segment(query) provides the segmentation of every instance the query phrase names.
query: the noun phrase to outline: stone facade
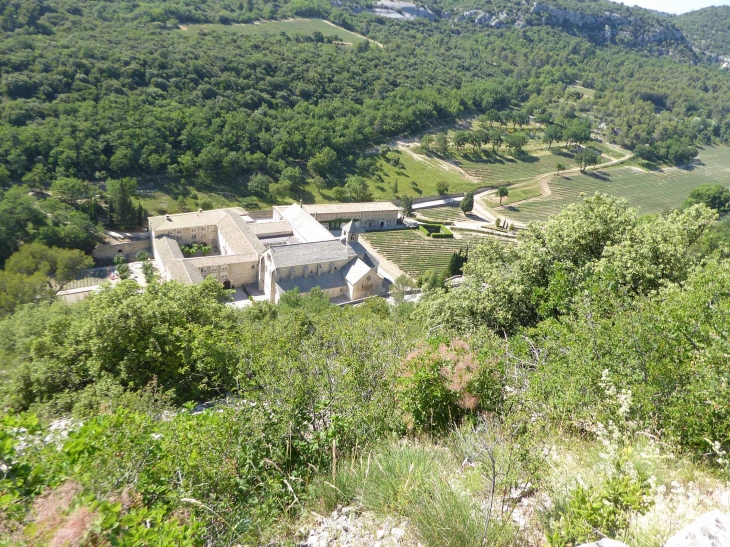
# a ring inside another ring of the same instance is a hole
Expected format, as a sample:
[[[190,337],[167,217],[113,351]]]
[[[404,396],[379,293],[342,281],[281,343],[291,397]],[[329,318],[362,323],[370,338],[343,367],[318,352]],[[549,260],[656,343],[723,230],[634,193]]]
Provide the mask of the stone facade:
[[[396,226],[399,208],[388,202],[378,203],[275,207],[271,217],[255,221],[244,209],[234,208],[149,218],[150,232],[155,260],[164,279],[196,284],[210,276],[227,286],[254,286],[273,302],[277,302],[284,292],[296,289],[305,294],[317,286],[331,298],[354,300],[385,292],[384,281],[358,239],[364,227],[381,228]],[[336,238],[307,208],[312,207],[319,217],[334,219],[344,214],[353,216],[342,227],[342,237]],[[197,243],[212,246],[212,253],[206,256],[185,256],[181,247]]]

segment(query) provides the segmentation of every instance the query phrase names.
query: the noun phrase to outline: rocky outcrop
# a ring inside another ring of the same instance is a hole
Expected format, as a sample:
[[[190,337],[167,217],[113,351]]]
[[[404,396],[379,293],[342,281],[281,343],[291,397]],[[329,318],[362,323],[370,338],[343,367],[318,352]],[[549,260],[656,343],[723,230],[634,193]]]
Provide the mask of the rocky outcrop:
[[[412,3],[388,0],[381,0],[375,3],[375,7],[371,12],[385,17],[397,19],[404,19],[425,18],[433,21],[437,19],[437,15],[425,7],[416,5]]]
[[[627,16],[616,13],[605,12],[597,15],[551,5],[543,1],[538,1],[531,5],[523,4],[495,14],[478,8],[455,13],[435,13],[426,7],[412,3],[393,0],[379,0],[370,8],[352,7],[355,12],[368,11],[381,16],[394,19],[410,19],[425,18],[433,21],[441,19],[456,22],[470,22],[476,25],[498,29],[510,26],[517,28],[540,25],[559,27],[599,44],[622,44],[632,47],[653,46],[667,44],[689,46],[689,43],[681,31],[671,23],[649,17],[637,16]]]
[[[593,15],[554,6],[536,1],[531,10],[532,14],[541,18],[543,23],[552,26],[558,26],[575,32],[599,43],[615,43],[619,42],[635,46],[643,46],[668,42],[679,44],[688,44],[686,38],[679,29],[668,24],[658,24],[646,25],[644,21],[637,18],[626,17],[619,14],[606,12],[601,15]]]
[[[730,516],[717,510],[715,510],[704,514],[678,532],[666,542],[664,547],[726,547],[730,546]]]

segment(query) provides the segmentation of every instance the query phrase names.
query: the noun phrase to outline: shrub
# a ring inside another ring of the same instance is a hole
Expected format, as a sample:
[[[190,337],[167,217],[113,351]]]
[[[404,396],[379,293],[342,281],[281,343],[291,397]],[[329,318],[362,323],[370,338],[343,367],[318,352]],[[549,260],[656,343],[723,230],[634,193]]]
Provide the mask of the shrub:
[[[240,202],[241,206],[245,209],[258,209],[259,205],[258,200],[252,196],[243,198]]]
[[[440,231],[437,233],[432,233],[431,232],[430,237],[435,238],[453,238],[453,234],[445,225],[441,225],[440,227]]]
[[[447,478],[444,468],[455,465],[450,452],[416,444],[392,442],[357,459],[343,461],[330,477],[321,475],[313,481],[308,491],[310,502],[314,502],[319,512],[330,512],[339,504],[345,504],[359,496],[364,509],[390,516],[397,514],[407,517],[420,543],[428,547],[469,547],[485,544],[495,547],[514,545],[514,538],[509,524],[491,518],[486,524],[486,516],[474,498]]]
[[[568,547],[606,537],[613,538],[628,527],[629,518],[632,513],[645,514],[652,504],[647,497],[649,490],[646,483],[641,483],[629,476],[624,475],[608,478],[601,487],[592,491],[580,486],[572,490],[565,505],[561,509],[562,514],[556,522],[551,523],[552,530],[547,534],[549,545],[556,547]]]
[[[480,365],[476,355],[467,343],[461,340],[456,339],[447,344],[441,343],[436,347],[426,346],[413,351],[406,358],[399,382],[399,401],[411,426],[420,430],[444,430],[450,425],[459,422],[463,416],[481,409],[494,409],[501,396],[500,375],[495,372],[494,364],[488,367]]]
[[[453,238],[453,233],[447,228],[442,224],[432,223],[427,224],[419,224],[419,230],[423,233],[429,237],[434,238]]]

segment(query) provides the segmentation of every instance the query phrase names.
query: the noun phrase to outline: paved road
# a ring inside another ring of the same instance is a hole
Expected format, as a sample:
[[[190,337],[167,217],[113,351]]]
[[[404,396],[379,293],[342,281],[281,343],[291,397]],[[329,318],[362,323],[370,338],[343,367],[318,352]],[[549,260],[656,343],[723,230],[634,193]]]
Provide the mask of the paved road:
[[[454,197],[450,198],[442,198],[414,204],[412,209],[416,210],[430,208],[453,205],[458,204],[462,201],[463,197]]]

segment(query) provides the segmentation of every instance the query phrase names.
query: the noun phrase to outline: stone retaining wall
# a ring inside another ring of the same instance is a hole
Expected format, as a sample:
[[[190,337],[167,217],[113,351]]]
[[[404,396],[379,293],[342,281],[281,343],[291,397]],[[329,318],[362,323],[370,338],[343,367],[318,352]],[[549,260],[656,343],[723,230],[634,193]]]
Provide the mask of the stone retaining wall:
[[[96,262],[100,264],[107,264],[112,262],[116,255],[123,254],[128,261],[135,260],[136,253],[143,250],[152,254],[151,239],[140,240],[113,244],[100,244],[92,251],[92,255]]]

